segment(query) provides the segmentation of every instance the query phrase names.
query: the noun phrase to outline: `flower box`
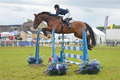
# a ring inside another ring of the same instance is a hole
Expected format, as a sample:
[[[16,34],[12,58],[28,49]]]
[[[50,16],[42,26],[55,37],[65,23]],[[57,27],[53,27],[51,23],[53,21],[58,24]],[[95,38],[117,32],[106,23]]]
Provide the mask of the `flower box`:
[[[57,71],[51,71],[49,72],[50,76],[57,75],[65,75],[67,73],[65,72],[60,72],[60,73]]]
[[[28,62],[29,64],[33,64],[35,62]]]
[[[30,56],[34,54],[30,54],[30,55],[27,61],[29,64],[32,64],[36,62],[36,58],[32,56]],[[45,56],[43,56],[39,58],[39,64],[43,63],[43,59],[41,59]]]
[[[49,72],[50,76],[57,75],[58,75],[58,71],[51,71]]]
[[[99,70],[100,69],[95,69],[91,71],[87,70],[82,71],[82,74],[98,74]]]
[[[98,74],[99,71],[100,73],[100,68],[102,68],[102,66],[100,66],[99,61],[96,61],[96,59],[91,62],[85,61],[81,61],[80,67],[79,71],[80,70],[82,74]]]
[[[65,75],[66,73],[67,72],[62,72],[58,75]]]
[[[57,75],[62,75],[66,74],[68,67],[67,68],[68,64],[65,62],[61,63],[59,59],[59,57],[55,57],[57,58],[51,58],[51,61],[49,66],[48,64],[47,70],[50,75],[50,76]]]

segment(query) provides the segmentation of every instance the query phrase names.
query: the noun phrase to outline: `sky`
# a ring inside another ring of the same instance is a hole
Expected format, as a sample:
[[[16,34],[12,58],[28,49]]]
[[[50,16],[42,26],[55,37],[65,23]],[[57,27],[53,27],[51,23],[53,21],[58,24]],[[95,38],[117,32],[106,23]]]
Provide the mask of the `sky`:
[[[41,12],[46,11],[53,13],[55,13],[54,6],[55,4],[59,4],[60,7],[64,9],[66,9],[66,8],[70,10],[71,16],[74,19],[72,20],[85,22],[87,23],[92,27],[104,26],[105,18],[107,16],[109,16],[108,21],[108,26],[110,26],[112,24],[120,25],[120,0],[0,0],[0,25],[17,25],[22,24],[28,20],[26,19],[30,19],[34,20],[34,15],[32,14],[37,14]]]

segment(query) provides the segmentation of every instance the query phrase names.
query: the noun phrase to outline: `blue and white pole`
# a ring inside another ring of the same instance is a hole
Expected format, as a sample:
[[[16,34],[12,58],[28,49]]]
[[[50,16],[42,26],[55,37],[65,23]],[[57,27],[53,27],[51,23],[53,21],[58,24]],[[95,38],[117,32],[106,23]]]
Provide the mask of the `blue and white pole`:
[[[83,59],[84,61],[88,61],[89,63],[89,60],[88,49],[87,44],[86,35],[85,28],[83,28]]]
[[[55,29],[54,27],[52,31],[52,35],[53,41],[52,39],[53,44],[52,47],[53,45],[52,50],[52,57],[55,58]]]
[[[60,54],[60,62],[64,63],[63,62],[64,50],[64,34],[62,34],[62,48],[61,46],[62,50]]]
[[[37,38],[36,49],[36,55],[35,53],[36,62],[34,63],[39,64],[39,36],[40,32],[39,30],[37,34]]]

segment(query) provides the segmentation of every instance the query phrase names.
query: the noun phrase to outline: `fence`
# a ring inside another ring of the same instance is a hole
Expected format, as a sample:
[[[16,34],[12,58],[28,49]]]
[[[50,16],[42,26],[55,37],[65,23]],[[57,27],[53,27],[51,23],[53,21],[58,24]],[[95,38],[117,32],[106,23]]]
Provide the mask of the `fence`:
[[[7,47],[5,46],[10,46],[8,47],[12,46],[16,47],[19,46],[35,46],[35,42],[33,41],[29,41],[17,40],[0,40],[0,46]]]
[[[0,40],[0,46],[6,47],[6,46],[10,47],[13,46],[11,47],[22,46],[35,46],[36,45],[35,41],[30,41],[16,40]],[[80,50],[83,48],[78,48],[84,44],[80,42],[79,41],[75,42],[72,43],[68,41],[67,43],[70,43],[65,45],[65,49],[71,49],[75,50],[73,49]],[[98,44],[95,46],[106,46],[104,47],[111,46],[117,46],[115,47],[120,46],[120,41],[117,41],[115,45],[115,43],[113,44],[106,41],[106,43],[102,44]],[[49,43],[52,41],[47,40],[49,41],[39,41],[40,45],[38,46],[47,46],[52,47],[52,43]],[[56,45],[56,47],[60,47],[61,46],[61,42],[60,44],[61,41],[55,41]],[[73,46],[73,48],[69,48],[69,46]],[[76,45],[76,49],[75,47]]]

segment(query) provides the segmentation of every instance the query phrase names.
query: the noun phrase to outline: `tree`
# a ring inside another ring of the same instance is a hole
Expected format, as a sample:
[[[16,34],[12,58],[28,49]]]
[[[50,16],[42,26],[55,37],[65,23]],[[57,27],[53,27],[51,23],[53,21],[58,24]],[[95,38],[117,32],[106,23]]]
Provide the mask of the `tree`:
[[[99,26],[95,28],[99,29],[99,28],[103,30],[104,30],[104,26]]]
[[[27,22],[34,22],[30,19],[27,19]]]
[[[120,25],[117,25],[113,24],[113,29],[120,29]],[[95,28],[98,28],[96,29],[102,28],[100,29],[104,30],[104,26],[99,26]],[[110,26],[108,26],[107,29],[110,29]]]

